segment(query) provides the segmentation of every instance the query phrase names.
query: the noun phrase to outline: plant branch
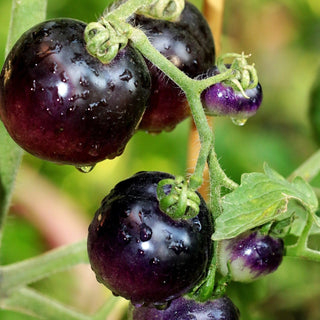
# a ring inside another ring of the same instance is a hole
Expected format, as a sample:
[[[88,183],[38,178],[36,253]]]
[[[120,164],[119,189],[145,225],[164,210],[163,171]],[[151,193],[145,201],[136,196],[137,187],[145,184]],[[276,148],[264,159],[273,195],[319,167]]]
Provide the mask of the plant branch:
[[[0,301],[0,306],[2,309],[15,311],[20,313],[27,314],[36,318],[46,320],[48,319],[53,320],[91,320],[91,317],[84,315],[73,310],[65,306],[58,302],[46,297],[43,295],[31,289],[24,287],[13,291],[11,295],[7,298]]]
[[[6,296],[8,293],[16,288],[29,284],[53,274],[82,263],[88,263],[86,244],[86,240],[84,240],[73,244],[68,245],[55,249],[37,257],[25,260],[24,261],[0,267],[0,296]]]
[[[312,249],[308,248],[308,241],[310,232],[313,225],[313,219],[312,215],[308,212],[308,217],[306,221],[305,226],[296,244],[287,247],[286,250],[286,256],[292,257],[301,258],[312,261],[320,262],[320,252]]]
[[[140,51],[145,58],[146,58],[162,71],[171,79],[185,92],[199,136],[201,146],[195,170],[190,179],[190,187],[195,190],[202,184],[202,179],[203,173],[210,150],[212,148],[213,138],[212,132],[205,115],[200,99],[200,95],[203,90],[209,86],[230,78],[234,75],[231,69],[216,76],[201,80],[196,80],[190,78],[178,68],[176,67],[158,51],[154,48],[145,34],[141,30],[132,28],[135,29],[130,32],[131,36],[130,39],[134,47]]]

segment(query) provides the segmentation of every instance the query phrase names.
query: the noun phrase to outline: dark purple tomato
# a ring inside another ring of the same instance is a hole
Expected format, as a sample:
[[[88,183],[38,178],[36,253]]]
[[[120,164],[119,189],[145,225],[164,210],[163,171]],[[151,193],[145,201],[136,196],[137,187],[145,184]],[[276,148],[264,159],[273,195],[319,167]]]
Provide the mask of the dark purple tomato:
[[[138,15],[134,16],[129,22],[135,26],[139,26],[145,32],[153,46],[163,55],[187,75],[192,78],[203,73],[213,65],[215,61],[215,48],[213,38],[209,27],[205,19],[197,8],[186,1],[185,7],[178,21],[174,22],[153,19]],[[170,131],[180,122],[190,115],[189,105],[184,94],[179,87],[162,72],[147,60],[147,64],[151,75],[152,85],[151,93],[147,109],[139,126],[139,129],[155,133],[165,130]]]
[[[111,159],[122,153],[128,141],[132,137],[145,109],[147,99],[150,93],[150,77],[144,60],[140,53],[129,46],[120,51],[113,61],[106,65],[87,53],[83,36],[86,23],[71,19],[57,19],[38,24],[23,34],[9,53],[2,70],[0,81],[0,117],[13,139],[25,150],[38,157],[55,162],[77,165],[91,165],[107,158]]]
[[[135,304],[164,304],[190,290],[206,274],[213,252],[211,237],[213,230],[210,214],[203,199],[201,197],[200,212],[195,218],[187,220],[174,220],[160,210],[156,192],[158,182],[163,179],[174,178],[170,174],[158,172],[140,172],[117,184],[113,190],[104,198],[89,227],[88,242],[88,252],[91,266],[96,275],[98,281],[104,284],[115,294],[131,300]]]
[[[262,235],[257,232],[248,232],[231,239],[223,240],[219,243],[218,258],[218,269],[223,275],[227,275],[228,271],[227,264],[229,260],[230,266],[231,276],[234,281],[246,282],[251,281],[275,271],[279,266],[281,264],[284,253],[284,244],[282,239],[272,237],[268,235]]]
[[[164,310],[159,310],[155,308],[145,306],[137,307],[130,306],[129,315],[129,320],[202,320],[239,320],[239,311],[230,299],[226,297],[208,301],[203,303],[198,302],[186,298],[180,297],[180,298],[173,300],[168,308]]]
[[[254,115],[257,111],[261,104],[263,95],[261,85],[259,84],[254,88],[245,90],[246,94],[249,98],[243,96],[241,92],[234,89],[230,86],[228,86],[223,83],[217,83],[204,90],[201,97],[205,113],[210,116],[228,116],[234,119],[244,120]],[[220,73],[217,67],[213,66],[206,74],[206,77],[214,76]]]

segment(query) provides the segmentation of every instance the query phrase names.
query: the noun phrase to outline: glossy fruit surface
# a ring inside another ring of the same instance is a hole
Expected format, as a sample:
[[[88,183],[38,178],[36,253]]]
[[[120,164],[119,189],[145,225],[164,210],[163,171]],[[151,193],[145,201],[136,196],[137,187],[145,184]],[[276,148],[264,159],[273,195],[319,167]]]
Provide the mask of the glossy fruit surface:
[[[137,15],[129,21],[135,26],[139,26],[146,34],[154,47],[177,67],[190,77],[193,78],[202,73],[214,65],[215,59],[215,48],[213,38],[209,27],[205,19],[197,8],[186,1],[185,7],[178,21],[174,22],[153,19]],[[170,131],[180,122],[190,115],[189,107],[184,94],[177,85],[152,64],[147,61],[152,80],[152,88],[148,107],[138,128],[150,132],[159,132],[163,130]]]
[[[225,297],[201,303],[188,299],[180,297],[180,298],[173,300],[168,308],[164,310],[160,310],[149,307],[131,307],[129,315],[129,320],[201,320],[239,320],[239,311],[229,298]]]
[[[57,19],[38,24],[23,34],[10,52],[2,70],[0,81],[0,116],[12,138],[23,148],[35,156],[55,162],[79,165],[90,165],[102,160],[120,155],[134,132],[143,114],[150,91],[150,77],[143,58],[139,53],[129,46],[120,51],[116,57],[110,64],[106,65],[87,53],[83,37],[83,33],[86,26],[83,22],[71,19]]]
[[[263,95],[261,85],[259,84],[254,88],[245,90],[246,95],[250,98],[245,97],[241,92],[234,89],[230,86],[228,86],[223,83],[217,83],[204,90],[201,96],[202,101],[205,113],[210,116],[228,116],[235,119],[246,119],[254,115],[257,111],[261,104]],[[206,72],[206,77],[214,76],[220,73],[217,67],[215,66]]]
[[[230,261],[230,266],[231,276],[233,280],[243,282],[251,281],[275,271],[279,266],[281,264],[284,252],[284,244],[282,239],[276,238],[266,235],[262,235],[257,232],[250,232],[237,236],[236,238],[220,241],[218,253],[218,270],[225,276],[228,272],[227,262]]]
[[[201,199],[200,212],[195,218],[187,220],[173,220],[159,209],[156,191],[158,182],[163,179],[173,178],[170,174],[159,172],[140,172],[129,178],[119,183],[115,187],[104,199],[89,228],[88,241],[88,252],[91,266],[99,282],[103,283],[115,294],[131,300],[135,304],[162,304],[190,290],[206,273],[213,252],[211,237],[213,230],[210,214],[203,199]]]

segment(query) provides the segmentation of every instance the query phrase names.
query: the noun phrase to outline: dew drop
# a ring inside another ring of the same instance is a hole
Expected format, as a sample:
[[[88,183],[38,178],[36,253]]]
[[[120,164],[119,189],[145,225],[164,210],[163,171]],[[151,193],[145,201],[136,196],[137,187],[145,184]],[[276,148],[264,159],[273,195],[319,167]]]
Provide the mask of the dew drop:
[[[186,51],[187,53],[191,53],[192,52],[191,48],[187,45],[186,47]]]
[[[171,303],[171,301],[167,301],[169,302],[159,303],[154,303],[154,307],[158,310],[164,310],[168,308]]]
[[[119,235],[120,239],[121,240],[125,243],[128,244],[131,240],[132,237],[127,231],[125,227],[124,229],[119,231]]]
[[[119,75],[120,80],[125,81],[127,82],[131,80],[133,76],[130,70],[126,69],[125,70],[120,76]]]
[[[84,87],[88,87],[89,83],[84,77],[80,77],[79,82],[80,85]]]
[[[177,255],[179,255],[183,252],[186,252],[187,250],[187,249],[184,244],[183,240],[180,240],[176,241],[172,241],[168,247],[168,249],[170,249],[174,251]]]
[[[113,81],[109,81],[107,85],[108,85],[108,88],[112,91],[114,91],[115,87],[115,83],[114,85]],[[122,80],[121,77],[120,79]]]
[[[155,257],[151,259],[150,262],[151,265],[159,265],[160,263],[160,259],[156,257]]]
[[[92,171],[95,166],[96,165],[88,165],[86,166],[76,166],[76,169],[81,172],[84,173],[88,173]]]
[[[138,254],[142,256],[146,253],[143,251],[144,250],[139,249],[138,250]]]
[[[232,122],[236,125],[238,126],[242,126],[246,124],[245,123],[247,122],[247,119],[246,118],[242,119],[235,118],[231,118]]]
[[[140,230],[140,237],[141,241],[147,241],[151,239],[152,235],[152,229],[150,227],[143,223],[142,225],[141,223]]]

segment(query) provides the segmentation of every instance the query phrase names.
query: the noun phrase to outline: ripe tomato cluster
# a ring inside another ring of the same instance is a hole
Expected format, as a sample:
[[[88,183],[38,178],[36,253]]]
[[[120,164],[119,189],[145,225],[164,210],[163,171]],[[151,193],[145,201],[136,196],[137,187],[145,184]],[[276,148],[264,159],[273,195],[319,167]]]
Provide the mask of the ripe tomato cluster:
[[[38,24],[24,33],[12,49],[5,62],[0,76],[0,116],[10,135],[21,147],[30,153],[46,160],[79,166],[93,165],[101,160],[114,158],[122,153],[126,145],[137,129],[155,132],[172,129],[190,114],[187,101],[182,91],[156,67],[142,57],[140,53],[129,44],[121,50],[109,64],[104,64],[87,52],[83,34],[86,26],[83,22],[72,19],[56,19]],[[187,3],[180,20],[173,22],[151,19],[136,15],[130,18],[130,24],[143,28],[154,46],[167,58],[190,77],[194,77],[204,72],[214,63],[215,55],[213,39],[209,27],[199,11],[191,4]]]
[[[129,42],[110,63],[105,64],[88,53],[84,37],[85,23],[72,19],[55,19],[40,23],[24,33],[11,50],[4,64],[0,77],[0,117],[12,138],[24,149],[35,156],[54,162],[78,166],[91,166],[105,159],[111,159],[122,154],[127,143],[138,129],[153,133],[172,130],[176,125],[190,115],[188,102],[182,90],[160,70],[133,48]],[[214,41],[207,22],[195,6],[187,2],[178,21],[173,22],[149,18],[135,14],[128,19],[128,23],[143,30],[154,47],[174,65],[191,78],[214,75],[215,51]],[[227,115],[236,118],[254,114],[261,102],[262,93],[260,86],[250,91],[250,99],[244,98],[241,93],[217,83],[203,93],[203,103],[205,111],[210,115]]]
[[[121,49],[110,63],[105,64],[88,53],[84,37],[85,23],[72,19],[55,19],[38,24],[24,33],[12,49],[5,62],[0,77],[0,117],[12,138],[26,151],[45,160],[78,166],[91,166],[100,161],[120,156],[128,142],[138,129],[154,133],[171,130],[180,122],[191,114],[186,97],[179,87],[129,43]],[[227,297],[202,303],[181,297],[192,289],[206,277],[214,252],[211,236],[214,230],[212,216],[200,195],[199,212],[195,218],[174,220],[161,210],[157,196],[158,181],[175,178],[164,172],[140,172],[130,178],[121,182],[104,198],[89,227],[88,242],[88,251],[90,262],[99,282],[103,283],[116,295],[120,295],[132,301],[132,319],[196,319],[235,320],[239,318],[239,312]],[[174,22],[158,20],[135,14],[126,21],[133,26],[143,30],[154,47],[174,65],[191,78],[203,78],[220,73],[215,66],[215,46],[208,24],[197,8],[187,2],[180,18]],[[225,115],[243,118],[254,114],[261,102],[262,93],[260,84],[247,93],[251,98],[247,100],[232,88],[219,83],[203,91],[202,100],[205,112],[210,115]],[[272,270],[265,264],[258,269],[263,274],[273,271],[281,261],[282,251],[281,243],[269,241],[276,250],[278,260],[273,262]],[[255,255],[274,254],[264,247],[264,251],[254,250]],[[152,307],[170,305],[165,311],[157,310]],[[232,261],[246,254],[238,249],[236,258],[232,257]],[[250,264],[242,263],[241,269],[257,267]],[[227,244],[226,248],[231,255],[234,248]],[[257,246],[252,239],[245,246]],[[165,186],[164,193],[170,193],[170,186]],[[236,273],[236,263],[232,263],[232,272]],[[225,264],[231,260],[227,256]]]

